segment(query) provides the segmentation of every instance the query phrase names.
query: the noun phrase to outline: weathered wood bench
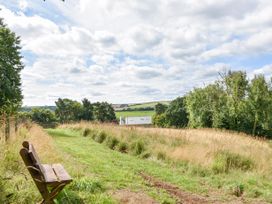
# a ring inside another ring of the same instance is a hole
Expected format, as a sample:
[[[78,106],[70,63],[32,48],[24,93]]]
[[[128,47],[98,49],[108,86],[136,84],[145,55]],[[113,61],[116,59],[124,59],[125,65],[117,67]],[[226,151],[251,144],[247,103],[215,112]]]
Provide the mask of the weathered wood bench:
[[[24,147],[20,150],[20,154],[25,164],[35,183],[37,187],[43,198],[41,204],[49,204],[54,203],[53,200],[60,192],[66,185],[72,181],[72,179],[61,164],[41,164],[33,145],[28,142],[29,141],[24,141],[22,145]]]

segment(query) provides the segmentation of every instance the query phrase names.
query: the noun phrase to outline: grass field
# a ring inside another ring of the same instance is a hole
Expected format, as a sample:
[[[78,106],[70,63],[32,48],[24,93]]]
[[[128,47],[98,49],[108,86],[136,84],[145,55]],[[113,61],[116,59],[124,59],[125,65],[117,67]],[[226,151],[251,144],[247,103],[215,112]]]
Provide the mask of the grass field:
[[[116,111],[115,113],[118,120],[120,117],[120,116],[124,117],[135,116],[133,117],[140,116],[152,116],[156,113],[153,111]]]
[[[137,104],[129,104],[129,108],[141,108],[152,107],[154,108],[156,104],[161,103],[167,105],[169,105],[170,101],[160,101],[158,102],[149,102]]]
[[[5,153],[0,157],[1,164],[0,169],[1,176],[0,183],[0,203],[36,203],[41,199],[35,187],[18,154],[20,143],[24,140],[29,140],[34,144],[43,163],[62,163],[74,179],[73,183],[66,187],[55,203],[119,203],[125,200],[130,200],[140,203],[176,203],[180,202],[189,203],[193,201],[197,203],[272,203],[272,193],[271,174],[272,146],[266,141],[256,140],[245,135],[214,130],[205,129],[201,130],[182,130],[133,127],[122,127],[104,124],[97,124],[81,123],[61,126],[57,129],[48,129],[47,133],[41,128],[35,125],[28,127],[21,127],[16,141],[10,143],[6,145],[0,145],[0,150]],[[232,163],[223,163],[230,160]]]

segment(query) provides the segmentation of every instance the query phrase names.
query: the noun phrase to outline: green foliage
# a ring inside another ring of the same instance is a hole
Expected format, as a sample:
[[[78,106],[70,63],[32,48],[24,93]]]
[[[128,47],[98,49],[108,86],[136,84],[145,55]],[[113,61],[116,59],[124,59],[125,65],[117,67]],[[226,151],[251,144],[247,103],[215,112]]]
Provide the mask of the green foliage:
[[[105,187],[103,186],[101,182],[92,180],[85,178],[81,178],[72,182],[68,189],[70,189],[74,191],[83,191],[89,193],[96,193],[103,192],[105,191]]]
[[[75,192],[70,190],[64,189],[57,197],[55,200],[55,203],[60,204],[84,204],[84,200],[78,195],[79,194]]]
[[[204,88],[199,88],[195,89],[186,96],[186,108],[189,115],[189,127],[214,127],[218,128],[223,127],[225,122],[224,119],[225,114],[224,110],[226,107],[226,95],[225,95],[222,87],[218,84],[213,84],[208,86]]]
[[[159,115],[165,113],[166,109],[167,109],[167,105],[160,103],[159,103],[155,105],[155,111],[156,115]]]
[[[95,138],[95,141],[99,143],[103,143],[106,139],[107,138],[107,134],[103,131],[100,131]]]
[[[115,149],[115,147],[119,144],[119,140],[117,138],[110,136],[108,136],[106,140],[106,145],[111,149]]]
[[[188,116],[186,111],[185,102],[185,98],[183,97],[178,97],[170,103],[165,113],[166,122],[168,126],[173,127],[178,127],[183,128],[181,127],[186,127],[188,123]]]
[[[255,135],[268,136],[272,136],[272,91],[271,84],[267,83],[263,75],[256,76],[249,82],[247,79],[245,72],[237,71],[233,72],[229,71],[228,73],[221,75],[222,79],[214,83],[203,88],[197,88],[190,92],[186,97],[186,107],[189,117],[189,126],[195,128],[203,127],[222,128],[245,132]]]
[[[45,109],[40,109],[36,108],[32,110],[31,115],[31,120],[45,127],[55,127],[57,123],[57,119],[55,115],[51,110]]]
[[[155,114],[152,119],[153,124],[158,127],[167,127],[167,125],[166,114],[164,113],[162,114]]]
[[[88,128],[85,128],[83,131],[83,136],[86,137],[92,132],[92,130]]]
[[[139,140],[137,141],[136,141],[131,144],[131,148],[133,155],[140,155],[146,150],[146,146],[144,142],[145,141]]]
[[[97,102],[93,104],[94,108],[94,115],[95,119],[101,122],[112,122],[116,121],[116,118],[115,113],[113,108],[109,103],[105,102]]]
[[[117,147],[117,150],[122,153],[128,153],[129,147],[127,143],[125,142],[120,142]]]
[[[170,103],[168,107],[167,106],[162,104],[158,104],[156,105],[157,109],[156,113],[153,117],[153,124],[159,127],[169,127],[167,126],[174,127],[186,127],[188,123],[188,116],[186,111],[185,102],[185,98],[183,97],[178,97],[178,98],[174,100]]]
[[[60,98],[55,102],[56,106],[56,112],[55,110],[56,115],[59,119],[62,122],[77,121],[81,119],[82,111],[83,113],[83,108],[81,104],[79,102],[68,99],[67,98],[63,99]]]
[[[0,17],[0,114],[12,114],[18,110],[21,105],[23,98],[21,88],[21,83],[20,72],[24,67],[22,61],[21,62],[22,57],[20,53],[21,49],[20,44],[20,39],[4,24],[2,19]]]
[[[86,121],[90,121],[94,119],[93,112],[93,106],[89,100],[85,98],[82,101],[83,108],[81,116],[81,119]]]
[[[251,170],[254,166],[254,164],[252,160],[251,159],[244,156],[226,151],[219,151],[215,156],[214,162],[212,168],[215,173],[227,173],[231,170],[240,170],[244,171]]]
[[[231,194],[236,195],[234,196],[241,197],[243,195],[244,191],[244,185],[242,184],[238,184],[234,185],[231,189]]]
[[[271,87],[269,87],[269,85],[265,80],[264,76],[262,75],[258,75],[256,76],[255,76],[251,83],[249,87],[248,98],[248,105],[249,115],[251,119],[251,122],[252,134],[262,135],[263,134],[272,135],[272,108],[271,101],[272,103],[271,91]]]

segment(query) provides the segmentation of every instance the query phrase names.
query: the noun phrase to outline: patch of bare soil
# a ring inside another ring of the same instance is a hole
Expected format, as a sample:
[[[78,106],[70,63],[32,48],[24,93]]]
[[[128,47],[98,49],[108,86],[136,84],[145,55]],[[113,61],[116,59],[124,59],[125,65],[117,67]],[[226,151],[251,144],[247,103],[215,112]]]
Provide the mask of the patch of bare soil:
[[[180,204],[196,204],[215,203],[211,201],[209,201],[205,198],[198,195],[193,194],[188,192],[183,191],[177,187],[171,184],[161,181],[158,180],[154,178],[153,177],[143,173],[139,174],[147,181],[149,182],[151,186],[166,190],[168,193],[177,199],[177,203]]]
[[[133,192],[129,190],[123,189],[125,190],[120,190],[113,193],[113,197],[117,199],[120,203],[121,204],[158,204],[158,202],[157,202],[147,195],[142,192]]]

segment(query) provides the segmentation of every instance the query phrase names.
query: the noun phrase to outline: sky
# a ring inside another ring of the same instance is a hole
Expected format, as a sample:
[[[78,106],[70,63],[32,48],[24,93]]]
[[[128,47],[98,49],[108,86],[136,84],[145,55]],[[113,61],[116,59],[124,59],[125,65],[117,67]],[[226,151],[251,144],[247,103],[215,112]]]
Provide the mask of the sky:
[[[91,102],[100,101],[107,101],[111,103],[133,103],[174,99],[187,93],[195,87],[201,87],[213,82],[219,78],[219,74],[228,70],[239,70],[246,71],[250,79],[256,74],[264,74],[268,80],[272,75],[272,0],[266,0],[130,0],[67,0],[63,2],[59,0],[0,0],[0,16],[12,31],[21,37],[22,54],[25,67],[21,74],[24,99],[24,105],[53,105],[59,97],[80,100],[87,97]]]

